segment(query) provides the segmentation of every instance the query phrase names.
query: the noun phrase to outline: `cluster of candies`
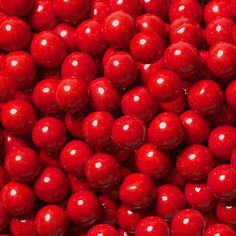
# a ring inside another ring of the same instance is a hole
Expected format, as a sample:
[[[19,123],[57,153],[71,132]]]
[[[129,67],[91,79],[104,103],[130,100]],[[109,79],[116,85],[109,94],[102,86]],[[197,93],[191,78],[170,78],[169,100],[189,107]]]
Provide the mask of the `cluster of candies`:
[[[1,135],[0,194],[0,235],[27,236],[131,236],[235,236],[236,222],[236,27],[236,0],[213,0],[200,3],[195,0],[27,0],[0,0],[0,108]]]

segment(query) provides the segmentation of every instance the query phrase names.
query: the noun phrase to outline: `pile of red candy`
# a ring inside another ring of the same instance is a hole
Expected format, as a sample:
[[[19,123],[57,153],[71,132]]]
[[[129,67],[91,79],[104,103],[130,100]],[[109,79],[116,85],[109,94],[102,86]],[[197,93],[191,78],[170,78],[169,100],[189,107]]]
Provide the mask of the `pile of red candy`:
[[[213,0],[200,2],[196,0],[0,0],[0,121],[1,125],[0,154],[0,236],[131,236],[236,236],[236,17],[236,0]]]

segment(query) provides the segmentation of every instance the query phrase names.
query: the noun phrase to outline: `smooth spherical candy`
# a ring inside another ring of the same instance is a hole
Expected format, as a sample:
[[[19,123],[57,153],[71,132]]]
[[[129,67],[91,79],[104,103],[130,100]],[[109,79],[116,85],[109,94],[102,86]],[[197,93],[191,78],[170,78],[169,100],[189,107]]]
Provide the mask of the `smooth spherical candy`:
[[[40,163],[39,158],[36,152],[29,148],[21,146],[19,146],[9,151],[5,158],[4,162],[4,166],[7,172],[11,177],[12,179],[23,182],[27,182],[33,180],[38,174],[40,170]]]
[[[89,95],[90,97],[89,103],[94,110],[98,111],[102,111],[113,112],[119,108],[121,100],[121,94],[119,90],[113,86],[111,84],[105,77],[101,77],[96,79],[92,81],[91,82],[88,87],[89,91]]]
[[[6,55],[3,68],[7,72],[13,77],[15,81],[18,88],[24,88],[33,82],[35,79],[37,72],[36,66],[34,61],[31,55],[26,52],[22,51],[15,51]]]
[[[219,42],[210,48],[207,60],[207,65],[211,73],[215,76],[219,78],[226,79],[230,77],[236,73],[236,47],[232,44],[225,42]]]
[[[216,214],[219,221],[223,223],[231,226],[235,226],[236,218],[236,207],[235,202],[218,202],[216,209]]]
[[[200,80],[190,87],[188,94],[188,102],[193,111],[201,115],[210,115],[214,114],[220,110],[223,104],[224,96],[223,90],[221,88],[217,83],[211,80]]]
[[[236,90],[236,80],[234,80],[230,83],[229,83],[226,89],[226,99],[228,104],[235,110],[236,110],[236,96],[235,98]]]
[[[209,172],[213,169],[214,161],[213,156],[210,150],[206,147],[202,145],[197,144],[193,144],[184,149],[183,150],[177,157],[176,161],[176,165],[177,169],[181,175],[183,175],[186,179],[194,181],[199,180],[201,180],[208,176]]]
[[[157,148],[168,150],[174,148],[180,144],[184,137],[184,130],[181,122],[177,115],[176,115],[172,113],[166,113],[168,112],[164,113],[161,113],[155,117],[149,125],[147,134],[148,138],[151,142],[157,146]]]
[[[58,24],[54,29],[54,32],[61,36],[64,40],[65,44],[67,48],[67,51],[70,52],[75,51],[77,49],[75,33],[77,28],[72,25],[65,23],[60,23],[62,24]]]
[[[53,1],[36,0],[33,8],[30,14],[29,19],[31,27],[36,31],[40,32],[41,31],[48,30],[52,30],[58,23],[58,18],[56,14],[55,8],[53,2]]]
[[[169,234],[169,227],[167,223],[161,218],[153,216],[149,216],[151,217],[147,217],[140,221],[138,225],[137,226],[135,235],[138,236],[153,236],[157,235],[162,236],[168,236]]]
[[[177,0],[170,4],[169,14],[169,18],[170,22],[172,22],[177,19],[182,17],[189,18],[190,18],[200,23],[202,19],[202,10],[201,6],[199,2],[195,0]]]
[[[143,218],[147,217],[147,212],[144,208],[144,210],[135,210],[123,204],[119,207],[117,214],[117,218],[118,224],[121,228],[122,229],[127,232],[127,233],[122,234],[122,236],[130,235],[128,234],[129,232],[132,236],[135,232],[138,224]],[[119,232],[120,234],[120,231]]]
[[[231,165],[225,164],[221,164],[223,165],[219,165],[212,170],[209,174],[207,179],[207,183],[209,186],[214,196],[219,199],[225,201],[229,201],[234,199],[236,195],[236,171]]]
[[[14,96],[17,90],[15,79],[8,73],[4,70],[0,70],[0,102],[6,102],[13,99]]]
[[[1,0],[0,3],[0,7],[2,11],[8,15],[18,16],[21,17],[26,15],[31,9],[33,5],[34,1],[32,0],[17,0],[13,2],[11,1],[5,0]]]
[[[112,54],[105,63],[104,66],[104,73],[107,80],[111,82],[112,85],[119,88],[125,88],[132,84],[135,80],[137,78],[138,72],[138,67],[136,62],[130,54],[124,51],[117,51]]]
[[[204,217],[199,211],[192,209],[184,209],[175,214],[175,215],[172,221],[171,226],[171,232],[173,236],[195,236],[202,235],[205,230],[206,224]]]
[[[67,204],[67,214],[71,220],[71,221],[84,227],[88,226],[96,222],[100,218],[101,214],[101,206],[99,202],[97,197],[91,192],[87,190],[81,190],[70,196],[70,197]]]
[[[140,172],[147,175],[152,178],[162,178],[167,175],[171,167],[171,162],[170,158],[167,154],[163,152],[158,150],[152,143],[148,143],[143,145],[136,151],[135,158],[135,164]]]
[[[62,122],[59,120],[55,118],[51,117],[46,117],[39,120],[38,121],[35,125],[32,132],[32,139],[35,145],[41,150],[47,151],[50,152],[55,152],[61,149],[66,141],[66,130]]]
[[[87,103],[89,98],[88,90],[86,85],[84,81],[81,79],[77,77],[65,77],[59,81],[55,94],[56,98],[56,101],[61,109],[65,111],[74,112],[83,109]]]
[[[135,116],[130,115],[120,116],[117,120],[115,120],[112,126],[111,133],[111,138],[114,144],[122,148],[129,149],[133,149],[137,147],[144,141],[146,133],[146,127],[142,120],[138,118]]]
[[[60,170],[56,168],[52,167],[46,167],[40,174],[38,178],[36,180],[34,184],[34,190],[37,197],[42,201],[48,203],[56,203],[62,200],[66,195],[68,191],[68,181],[64,173]]]
[[[86,21],[85,21],[79,25],[76,31],[76,41],[78,48],[82,51],[92,55],[97,55],[102,53],[106,48],[106,43],[103,37],[102,32],[102,26],[99,22],[92,20],[88,20]]]
[[[210,187],[205,183],[196,183],[192,182],[194,183],[187,183],[187,184],[184,191],[185,197],[187,201],[190,206],[191,207],[200,211],[203,213],[208,213],[210,212],[215,208],[217,200],[216,202],[216,199],[212,195]]]
[[[171,71],[167,70],[159,70],[158,72],[151,77],[150,78],[148,82],[148,92],[149,90],[151,96],[159,102],[170,102],[175,100],[181,94],[182,90],[182,84],[179,76],[175,73]]]
[[[216,157],[221,160],[229,160],[233,152],[236,147],[236,141],[235,137],[236,133],[236,129],[234,126],[222,125],[224,126],[219,126],[212,130],[209,136],[208,143],[208,145],[211,151],[215,156]]]
[[[148,176],[140,173],[135,173],[127,176],[123,181],[120,188],[119,192],[119,196],[121,201],[128,206],[133,209],[138,209],[143,208],[149,205],[153,199],[155,195],[154,183],[152,181]]]
[[[212,46],[217,43],[222,42],[232,42],[232,33],[234,25],[234,21],[230,20],[232,19],[224,18],[219,18],[215,20],[210,22],[207,26],[205,30],[205,35],[206,41],[209,46]]]
[[[90,158],[86,164],[85,171],[86,177],[89,183],[93,186],[100,189],[110,188],[115,186],[120,180],[121,178],[121,170],[119,164],[116,159],[112,156],[104,153],[99,153],[94,155]]]
[[[188,18],[178,18],[174,21],[173,21],[170,27],[170,39],[171,43],[176,43],[182,41],[191,44],[195,47],[198,47],[200,44],[202,40],[202,30],[198,23],[192,19]]]
[[[51,31],[42,31],[34,36],[32,41],[31,44],[31,54],[36,63],[37,63],[41,66],[47,68],[53,68],[60,65],[62,63],[66,56],[66,48],[64,40],[58,35],[55,32]]]
[[[109,13],[109,9],[110,10],[108,5],[106,1],[95,1],[97,0],[93,1],[92,0],[89,14],[89,18],[92,20],[94,20],[102,23],[104,19],[108,16]]]
[[[110,113],[102,111],[97,111],[99,112],[94,112],[89,114],[85,119],[83,123],[83,133],[84,137],[87,141],[89,143],[92,145],[99,147],[104,147],[112,143],[111,138],[111,132],[112,126],[114,122],[114,118]]]
[[[162,38],[157,33],[153,32],[151,32],[141,31],[133,36],[133,37],[130,44],[130,51],[135,60],[142,63],[153,63],[160,59],[163,56],[165,44]]]
[[[94,226],[88,231],[87,236],[97,236],[101,235],[106,236],[118,236],[118,232],[115,228],[108,224],[98,224]]]
[[[61,73],[62,77],[74,76],[79,78],[83,80],[86,84],[89,84],[94,78],[95,80],[96,72],[96,65],[94,59],[89,55],[83,52],[75,52],[68,55],[63,62],[62,66],[61,67]]]
[[[19,217],[12,217],[10,224],[10,230],[13,235],[30,235],[34,236],[37,235],[35,224],[35,215],[32,213]]]
[[[107,16],[103,22],[102,28],[103,36],[104,38],[111,47],[116,48],[124,48],[128,47],[132,36],[134,35],[135,31],[135,22],[132,16],[122,11],[116,11]]]
[[[207,228],[204,234],[204,236],[214,236],[218,234],[220,236],[235,236],[236,234],[234,230],[229,226],[225,224],[213,224],[213,225]]]
[[[15,17],[9,17],[0,23],[0,34],[2,35],[0,39],[0,47],[5,50],[8,51],[14,51],[22,49],[26,47],[26,46],[29,42],[31,37],[30,28],[28,24],[23,20],[21,18]]]
[[[22,100],[11,100],[3,105],[1,112],[1,121],[2,125],[6,130],[18,135],[29,134],[33,128],[35,124],[36,120],[36,114],[34,108],[29,103]]]
[[[17,182],[11,181],[6,184],[1,191],[1,197],[3,205],[7,210],[9,212],[13,215],[15,216],[19,216],[24,215],[30,212],[34,206],[35,200],[34,192],[32,190],[28,185]]]
[[[54,115],[59,113],[60,111],[60,109],[56,101],[55,93],[59,82],[59,80],[54,78],[49,78],[39,81],[37,84],[34,88],[32,95],[32,99],[36,107],[41,111],[48,114]]]
[[[184,42],[178,42],[172,44],[165,50],[164,57],[164,64],[166,68],[175,72],[181,77],[185,79],[189,79],[190,78],[194,75],[196,75],[199,69],[199,63],[200,61],[199,54],[195,47],[188,43]]]
[[[64,0],[55,0],[54,3],[56,11],[57,14],[59,18],[66,22],[71,23],[78,23],[86,14],[90,6],[90,1],[88,0],[68,0],[70,1]]]
[[[77,176],[83,176],[84,174],[84,169],[87,162],[90,158],[91,157],[93,152],[91,148],[86,142],[78,140],[74,140],[69,142],[65,145],[61,151],[60,156],[60,162],[65,171],[70,174]]]
[[[66,235],[68,229],[69,223],[69,222],[68,218],[64,209],[56,205],[47,205],[39,210],[35,218],[35,225],[37,233],[41,236],[46,235],[59,235],[63,236]]]
[[[206,24],[208,24],[213,21],[217,19],[218,18],[224,17],[226,18],[230,18],[230,6],[228,1],[223,0],[219,0],[217,1],[209,1],[204,8],[204,20]]]
[[[203,143],[207,139],[210,132],[210,124],[207,119],[199,115],[193,111],[191,110],[187,110],[180,115],[180,119],[182,122],[184,129],[185,133],[185,137],[184,139],[186,143],[191,144],[197,144]]]
[[[177,187],[173,185],[167,184],[163,184],[156,189],[156,198],[154,202],[155,202],[155,214],[158,216],[163,218],[167,220],[171,220],[177,212],[178,212],[186,207],[186,202],[185,197],[182,191]]]
[[[141,119],[145,122],[149,122],[155,115],[158,109],[158,105],[156,101],[151,97],[147,88],[143,86],[138,86],[132,89],[131,89],[124,94],[121,101],[121,108],[124,115],[133,115]]]

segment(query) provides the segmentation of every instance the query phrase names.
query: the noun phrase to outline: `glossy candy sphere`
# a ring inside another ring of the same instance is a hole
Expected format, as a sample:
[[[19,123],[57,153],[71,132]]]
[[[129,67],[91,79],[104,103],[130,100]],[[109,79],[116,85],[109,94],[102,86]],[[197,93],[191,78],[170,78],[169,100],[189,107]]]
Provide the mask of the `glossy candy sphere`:
[[[102,1],[92,0],[89,14],[89,18],[92,20],[98,21],[98,22],[102,23],[103,21],[109,13],[109,9],[110,10],[108,5],[106,1]]]
[[[19,50],[25,48],[28,43],[29,43],[31,37],[30,28],[28,24],[23,20],[21,18],[15,17],[9,17],[0,23],[0,34],[2,35],[0,41],[0,47],[5,50],[8,51],[14,51]]]
[[[69,222],[68,218],[64,209],[56,205],[47,205],[39,210],[36,216],[35,220],[35,224],[36,230],[39,236],[50,235],[59,235],[63,236],[66,235],[68,229],[69,223]]]
[[[86,14],[90,6],[90,1],[88,0],[68,0],[70,1],[64,0],[55,0],[54,3],[57,15],[62,20],[69,23],[78,23]]]
[[[88,226],[95,223],[100,218],[101,214],[101,206],[99,202],[97,197],[91,192],[87,190],[81,190],[70,196],[70,197],[67,204],[67,214],[71,220],[71,221],[84,227]]]
[[[83,123],[83,134],[86,141],[90,144],[99,147],[104,147],[112,143],[111,138],[111,132],[112,126],[114,122],[114,118],[110,113],[102,111],[97,111],[99,112],[94,112],[89,114],[85,119]]]
[[[34,186],[34,190],[37,197],[42,201],[46,203],[56,203],[62,200],[66,195],[68,191],[68,182],[67,178],[63,172],[57,168],[53,167],[46,167],[40,174],[36,180],[35,181]]]
[[[169,227],[167,223],[161,218],[153,216],[149,216],[151,217],[147,217],[140,221],[138,225],[137,226],[135,235],[138,236],[153,236],[157,235],[162,236],[168,236],[169,234]]]
[[[208,213],[212,211],[215,207],[217,202],[213,195],[212,195],[210,187],[205,183],[196,183],[192,182],[194,183],[187,183],[187,185],[185,187],[185,192],[184,190],[186,200],[190,206],[191,207],[203,213]]]
[[[226,89],[226,99],[228,104],[235,110],[236,110],[236,96],[235,98],[236,90],[236,81],[234,80],[230,83],[229,83]]]
[[[121,100],[121,94],[119,90],[112,85],[111,84],[105,77],[101,77],[94,80],[90,83],[88,88],[89,90],[90,99],[89,103],[94,110],[98,111],[102,111],[113,112],[117,109],[119,108]]]
[[[120,116],[117,120],[115,120],[112,126],[111,133],[111,138],[114,144],[118,146],[119,147],[126,149],[133,149],[137,147],[144,141],[146,133],[146,127],[142,120],[135,116],[131,115]]]
[[[1,197],[3,205],[7,210],[9,212],[14,216],[20,216],[29,213],[32,209],[34,205],[35,201],[35,198],[34,193],[30,187],[28,185],[17,182],[11,181],[6,184],[1,191]]]
[[[184,127],[185,134],[185,138],[184,139],[186,143],[191,144],[203,143],[207,139],[210,132],[210,125],[207,119],[199,115],[192,110],[187,110],[180,115],[180,118]]]
[[[88,231],[87,236],[97,236],[101,235],[106,236],[118,236],[118,232],[115,228],[108,224],[98,224],[94,226]]]
[[[234,230],[230,226],[223,224],[213,224],[213,225],[207,228],[204,234],[204,236],[215,236],[217,234],[220,236],[235,236],[236,234]]]
[[[212,130],[209,137],[208,141],[208,145],[211,151],[215,156],[216,157],[221,160],[229,160],[233,152],[236,147],[236,141],[235,137],[236,133],[236,128],[232,126],[224,125],[223,126],[219,126]]]
[[[136,62],[130,54],[124,51],[119,51],[113,53],[104,64],[104,73],[107,80],[111,82],[112,85],[119,88],[125,88],[132,84],[135,80],[137,76],[138,72],[138,67]]]
[[[116,159],[112,156],[104,153],[99,153],[94,155],[90,158],[86,164],[85,171],[86,177],[90,185],[100,189],[105,189],[113,187],[120,181],[121,177],[121,170],[119,164]]]
[[[189,89],[188,96],[188,102],[193,111],[199,114],[204,116],[206,115],[210,115],[214,114],[221,109],[221,108],[223,104],[224,95],[223,91],[219,85],[215,82],[211,80],[201,80],[197,82]]]
[[[6,130],[18,135],[29,134],[32,130],[35,124],[36,120],[36,114],[34,109],[29,103],[22,100],[12,100],[6,103],[5,103],[1,111],[1,121],[2,125]]]
[[[156,33],[151,31],[149,32],[145,31],[141,31],[133,36],[133,37],[130,44],[130,51],[135,60],[142,63],[153,63],[160,59],[163,56],[165,44],[162,38]]]
[[[77,77],[65,77],[59,81],[58,84],[55,94],[57,103],[60,108],[65,111],[74,112],[83,109],[87,103],[89,98],[88,90],[86,85],[84,81],[81,79]]]
[[[29,148],[21,146],[19,146],[9,151],[5,158],[4,163],[5,168],[10,177],[15,180],[22,182],[28,182],[34,179],[38,174],[40,170],[40,163],[39,158],[36,152]]]
[[[105,39],[110,46],[114,48],[124,48],[128,47],[132,36],[134,35],[135,31],[135,22],[132,16],[122,11],[116,11],[107,16],[103,22],[102,30],[104,39]]]
[[[236,48],[234,45],[227,42],[219,42],[210,48],[207,60],[207,65],[211,73],[218,78],[226,79],[235,74],[236,70]]]
[[[93,55],[97,55],[102,53],[106,48],[106,43],[103,37],[102,32],[102,26],[99,22],[92,20],[88,20],[83,22],[78,26],[78,27],[76,31],[76,42],[79,49],[84,52]]]
[[[74,140],[69,142],[65,145],[61,151],[60,156],[60,162],[65,171],[70,174],[77,176],[83,176],[84,174],[84,169],[87,162],[90,158],[91,157],[93,152],[91,148],[86,142],[78,140]]]
[[[149,205],[153,199],[155,195],[154,183],[152,181],[148,176],[140,173],[134,173],[129,175],[123,180],[119,192],[119,196],[121,201],[128,206],[133,209],[138,209],[143,208]]]
[[[39,110],[48,114],[54,115],[59,113],[60,111],[60,109],[56,101],[55,93],[59,82],[59,80],[54,78],[49,78],[39,81],[37,84],[34,88],[32,96],[32,99],[35,105]]]
[[[31,44],[31,54],[36,63],[46,68],[53,68],[60,65],[62,63],[66,56],[66,46],[64,40],[58,35],[55,32],[51,31],[42,31],[34,36],[32,41]]]
[[[236,222],[236,206],[235,202],[218,202],[216,209],[216,214],[219,221],[223,223],[231,226],[234,227]]]
[[[204,217],[199,211],[192,209],[184,209],[180,211],[174,216],[174,217],[171,224],[171,232],[173,236],[195,236],[202,235],[205,230],[206,225]]]
[[[223,165],[219,165],[212,170],[209,174],[207,179],[207,183],[209,186],[214,196],[219,199],[225,201],[229,201],[234,199],[236,195],[236,171],[231,165],[225,164],[221,164]]]
[[[176,161],[176,165],[177,169],[181,175],[183,175],[186,179],[194,181],[199,180],[201,180],[207,177],[209,173],[212,169],[214,164],[214,161],[213,156],[209,148],[206,147],[202,145],[196,144],[194,144],[189,146],[182,150],[181,154],[178,155]]]
[[[32,138],[35,145],[41,150],[47,151],[50,152],[55,152],[61,149],[66,141],[66,130],[62,122],[59,120],[55,118],[51,117],[46,117],[41,119],[36,123],[32,132]]]
[[[61,69],[61,73],[62,77],[73,76],[77,77],[81,79],[87,84],[88,84],[95,78],[96,74],[96,65],[94,59],[89,55],[83,52],[75,52],[68,55],[63,62]]]
[[[175,100],[181,94],[182,90],[182,84],[179,76],[175,73],[171,71],[167,70],[159,70],[156,74],[151,77],[150,78],[148,82],[148,92],[149,90],[151,96],[159,102],[170,102]]]
[[[55,8],[53,2],[54,1],[46,0],[36,0],[34,6],[34,7],[31,12],[29,17],[31,26],[34,30],[39,32],[42,31],[47,30],[51,30],[56,26],[58,22],[58,18],[56,14]]]
[[[124,115],[133,115],[141,119],[145,122],[149,122],[155,115],[158,109],[158,105],[156,101],[151,97],[149,92],[147,88],[143,86],[138,86],[132,89],[131,89],[124,94],[121,101],[121,108]]]
[[[161,178],[167,175],[171,167],[171,162],[170,158],[167,154],[163,152],[158,150],[152,143],[148,143],[143,145],[136,151],[135,158],[135,164],[140,172],[147,175],[148,176],[155,179],[157,178]]]
[[[156,199],[154,200],[155,204],[155,214],[160,217],[164,218],[164,219],[169,221],[173,218],[175,214],[186,207],[186,202],[185,197],[182,191],[177,187],[173,185],[169,184],[163,184],[156,189]]]
[[[161,113],[156,116],[151,122],[148,128],[148,130],[147,135],[149,140],[159,148],[162,149],[167,150],[172,149],[179,145],[183,139],[184,137],[184,130],[181,122],[177,115],[176,115],[172,113],[165,112],[167,113]]]
[[[194,48],[191,44],[184,42],[177,42],[179,43],[174,43],[169,46],[165,51],[164,56],[164,64],[166,68],[175,72],[181,77],[185,79],[189,79],[190,78],[198,72],[200,59],[199,56],[198,52],[195,47]]]

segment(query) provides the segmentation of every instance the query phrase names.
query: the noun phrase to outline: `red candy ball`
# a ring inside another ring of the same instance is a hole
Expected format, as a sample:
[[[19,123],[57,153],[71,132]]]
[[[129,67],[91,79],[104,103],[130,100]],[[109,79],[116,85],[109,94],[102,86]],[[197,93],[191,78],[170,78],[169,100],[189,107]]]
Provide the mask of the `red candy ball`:
[[[235,236],[235,231],[230,226],[223,224],[213,224],[212,226],[208,227],[204,234],[204,236],[215,236],[217,234],[220,236]]]
[[[87,236],[97,236],[101,235],[106,236],[118,236],[118,233],[116,229],[110,225],[108,224],[99,224],[94,226],[88,231]]]

